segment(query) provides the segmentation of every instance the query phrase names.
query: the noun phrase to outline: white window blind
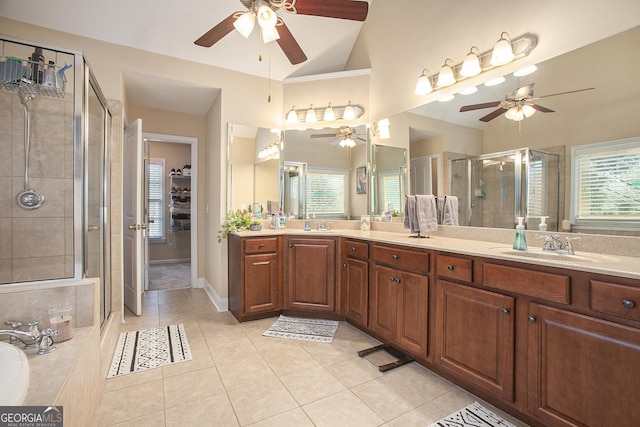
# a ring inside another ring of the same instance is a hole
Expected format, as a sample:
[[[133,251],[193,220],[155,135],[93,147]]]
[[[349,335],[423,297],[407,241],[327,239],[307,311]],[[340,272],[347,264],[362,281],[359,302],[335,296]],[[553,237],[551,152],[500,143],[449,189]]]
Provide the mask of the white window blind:
[[[348,171],[341,170],[317,169],[309,168],[307,172],[307,190],[308,212],[319,216],[331,214],[332,216],[339,215],[346,217]]]
[[[548,215],[544,194],[546,185],[544,171],[544,161],[540,158],[529,161],[528,186],[528,207],[527,211],[529,216],[537,216]]]
[[[640,138],[576,147],[572,148],[572,159],[574,175],[574,181],[572,187],[572,218],[575,224],[595,227],[599,226],[610,229],[621,228],[627,228],[630,223],[640,224]]]
[[[153,158],[149,160],[147,175],[147,188],[148,216],[149,222],[147,230],[150,239],[161,239],[165,238],[164,231],[165,204],[164,191],[164,159],[155,159]]]
[[[380,173],[381,193],[382,198],[381,203],[381,212],[386,212],[391,208],[394,210],[402,211],[401,190],[401,184],[400,175],[397,173]]]

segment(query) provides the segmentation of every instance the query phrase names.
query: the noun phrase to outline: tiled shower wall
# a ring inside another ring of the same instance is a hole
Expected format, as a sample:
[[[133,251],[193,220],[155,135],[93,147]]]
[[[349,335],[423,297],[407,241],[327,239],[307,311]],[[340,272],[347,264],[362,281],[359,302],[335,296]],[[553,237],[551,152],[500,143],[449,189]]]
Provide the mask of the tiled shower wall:
[[[28,103],[30,112],[31,132],[29,175],[30,187],[42,193],[45,198],[44,205],[38,209],[26,210],[19,207],[15,200],[16,196],[24,187],[25,148],[24,139],[25,112],[17,93],[0,88],[0,283],[9,283],[73,277],[74,260],[73,255],[73,167],[74,161],[73,138],[73,100],[70,93],[64,98],[38,97]],[[78,204],[82,198],[76,197]]]

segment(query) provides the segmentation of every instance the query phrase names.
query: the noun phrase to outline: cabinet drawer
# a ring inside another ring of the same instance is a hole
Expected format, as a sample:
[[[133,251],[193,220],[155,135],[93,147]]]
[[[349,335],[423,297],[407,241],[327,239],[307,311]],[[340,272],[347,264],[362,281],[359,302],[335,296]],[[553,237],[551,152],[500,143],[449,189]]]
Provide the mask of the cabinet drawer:
[[[590,308],[595,311],[618,316],[635,320],[640,320],[640,288],[592,280],[590,283]]]
[[[268,238],[248,239],[245,240],[245,254],[265,253],[269,252],[273,252],[277,251],[277,237]]]
[[[563,304],[570,304],[570,277],[562,275],[531,270],[488,263],[485,263],[483,267],[483,285],[489,287],[529,296]]]
[[[472,282],[472,260],[438,254],[436,258],[436,272],[439,276],[468,282]]]
[[[348,257],[363,259],[368,259],[368,244],[365,242],[346,239],[343,244],[343,253]]]
[[[371,245],[371,259],[377,263],[384,264],[404,269],[414,270],[420,272],[427,273],[429,269],[429,254],[417,249],[411,250],[405,249],[401,249],[397,247],[376,245]]]

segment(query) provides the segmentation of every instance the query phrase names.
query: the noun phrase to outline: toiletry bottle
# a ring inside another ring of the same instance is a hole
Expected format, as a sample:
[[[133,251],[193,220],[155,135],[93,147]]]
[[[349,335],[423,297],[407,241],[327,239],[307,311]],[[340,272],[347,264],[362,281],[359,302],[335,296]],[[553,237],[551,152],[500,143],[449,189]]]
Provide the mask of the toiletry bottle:
[[[538,230],[541,231],[547,231],[547,227],[546,220],[548,217],[549,216],[542,216],[540,217],[541,221],[538,227]]]
[[[518,223],[516,227],[516,232],[515,239],[513,245],[513,249],[520,250],[527,250],[527,246],[525,234],[524,230],[523,217],[517,217]]]
[[[49,61],[47,67],[44,71],[43,76],[43,80],[41,86],[49,88],[56,88],[56,82],[55,61]]]
[[[36,47],[33,53],[30,58],[31,64],[31,79],[34,83],[38,84],[42,83],[43,79],[43,75],[45,64],[44,62],[45,60],[42,50],[42,48]]]
[[[304,231],[311,231],[311,226],[308,214],[306,217],[304,228]]]

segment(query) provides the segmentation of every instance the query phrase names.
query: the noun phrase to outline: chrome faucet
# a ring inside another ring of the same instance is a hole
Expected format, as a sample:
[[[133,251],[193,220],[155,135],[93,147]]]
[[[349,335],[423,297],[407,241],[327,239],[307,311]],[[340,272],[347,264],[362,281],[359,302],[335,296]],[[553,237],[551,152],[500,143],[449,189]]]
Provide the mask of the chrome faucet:
[[[28,330],[24,331],[17,329],[22,324],[19,322],[9,321],[4,323],[11,326],[15,329],[9,330],[0,330],[0,335],[6,335],[11,337],[10,342],[15,345],[19,345],[21,343],[25,345],[24,349],[26,350],[38,348],[38,354],[46,354],[56,349],[56,348],[53,344],[52,336],[57,335],[58,331],[48,328],[41,331],[37,328],[39,321],[33,321],[28,324]]]
[[[557,253],[567,254],[571,255],[575,254],[573,246],[572,241],[579,240],[583,239],[580,237],[565,237],[564,243],[560,236],[556,234],[542,235],[537,234],[533,237],[540,238],[544,238],[545,242],[543,246],[543,251],[549,251]]]
[[[325,221],[319,221],[317,224],[317,230],[320,231],[329,231],[330,229],[329,223]]]

